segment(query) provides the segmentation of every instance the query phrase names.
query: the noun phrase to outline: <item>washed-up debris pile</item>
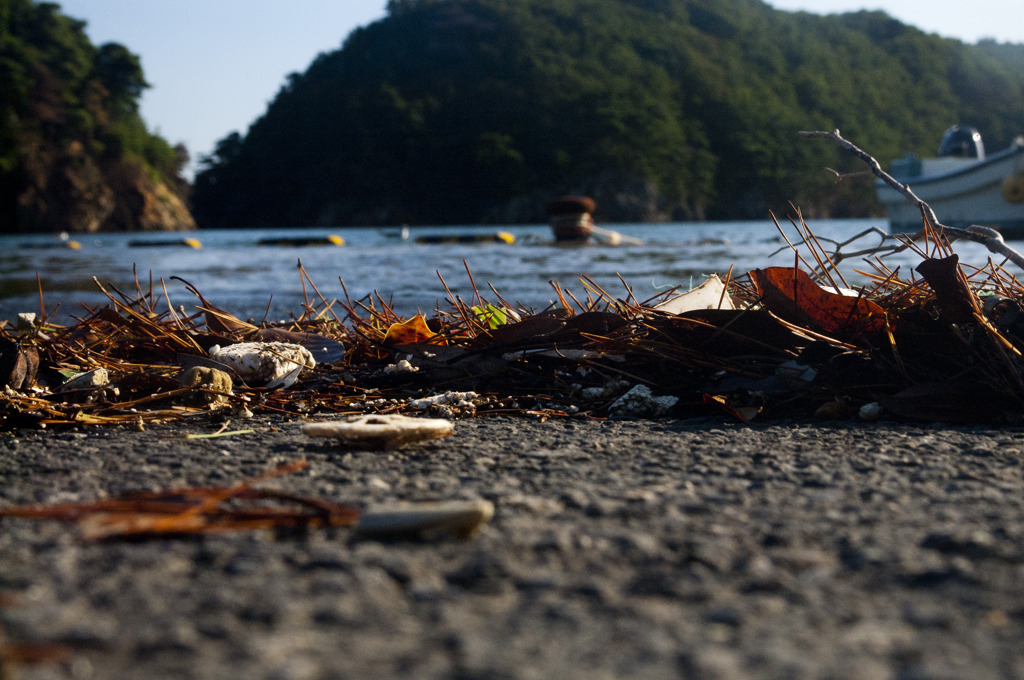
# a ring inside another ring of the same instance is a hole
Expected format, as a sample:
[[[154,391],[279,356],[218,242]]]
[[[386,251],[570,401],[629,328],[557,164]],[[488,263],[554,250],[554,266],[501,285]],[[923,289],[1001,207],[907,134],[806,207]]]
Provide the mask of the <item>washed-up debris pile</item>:
[[[922,258],[913,273],[889,269],[882,259],[866,260],[869,285],[851,291],[825,249],[801,221],[802,239],[794,266],[756,269],[741,276],[712,277],[691,292],[668,291],[649,301],[614,295],[582,276],[582,297],[553,283],[557,303],[540,312],[513,307],[496,290],[485,296],[476,287],[469,302],[449,294],[449,308],[403,319],[379,296],[341,302],[324,298],[299,264],[303,286],[315,291],[292,323],[257,326],[215,306],[189,285],[198,300],[195,315],[175,312],[163,287],[137,285],[133,295],[103,289],[111,303],[88,310],[74,325],[58,326],[26,313],[0,326],[0,428],[164,422],[214,414],[236,418],[256,413],[282,413],[313,420],[375,414],[429,415],[450,418],[499,413],[554,417],[631,417],[688,416],[723,410],[743,420],[777,417],[876,418],[884,416],[952,422],[1007,421],[1023,414],[1024,292],[1018,280],[994,262],[978,268],[962,266],[949,244],[933,236],[922,245],[909,244]]]

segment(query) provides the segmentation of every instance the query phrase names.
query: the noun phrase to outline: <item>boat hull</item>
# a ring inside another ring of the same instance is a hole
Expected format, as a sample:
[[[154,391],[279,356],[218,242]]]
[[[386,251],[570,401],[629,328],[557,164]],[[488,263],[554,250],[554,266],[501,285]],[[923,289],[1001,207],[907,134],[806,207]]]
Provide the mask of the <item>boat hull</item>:
[[[977,225],[995,228],[1009,238],[1024,238],[1024,146],[1016,145],[985,159],[947,172],[898,179],[905,184],[923,201],[931,207],[942,224],[954,227]],[[879,182],[877,189],[878,197],[885,207],[890,223],[890,231],[895,233],[919,231],[922,227],[922,217],[919,209],[893,189]]]

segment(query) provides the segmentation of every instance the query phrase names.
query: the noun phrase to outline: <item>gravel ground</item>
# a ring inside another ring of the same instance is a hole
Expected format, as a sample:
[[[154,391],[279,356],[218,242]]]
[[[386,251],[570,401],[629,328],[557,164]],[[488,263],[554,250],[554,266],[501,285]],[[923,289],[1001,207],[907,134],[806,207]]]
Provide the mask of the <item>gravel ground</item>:
[[[357,541],[347,528],[297,533],[260,532],[144,541],[81,542],[73,525],[26,520],[0,519],[0,618],[9,641],[59,641],[73,650],[67,662],[19,667],[20,678],[481,678],[788,678],[1024,678],[1024,429],[921,427],[902,424],[792,423],[744,425],[716,420],[554,421],[484,417],[457,421],[455,436],[390,452],[346,450],[300,435],[298,422],[257,418],[244,424],[256,433],[215,439],[181,439],[168,435],[216,430],[211,424],[70,432],[19,432],[0,435],[0,505],[96,499],[136,489],[232,483],[305,456],[311,467],[268,484],[298,493],[352,503],[485,497],[497,506],[494,520],[472,539]]]

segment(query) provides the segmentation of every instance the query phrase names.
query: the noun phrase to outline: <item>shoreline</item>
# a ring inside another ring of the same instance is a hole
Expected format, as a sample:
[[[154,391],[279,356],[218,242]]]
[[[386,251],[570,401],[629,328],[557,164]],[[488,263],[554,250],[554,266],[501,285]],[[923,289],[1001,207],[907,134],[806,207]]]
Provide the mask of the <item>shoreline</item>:
[[[347,528],[314,529],[301,533],[253,532],[141,541],[80,542],[76,527],[55,522],[0,518],[0,588],[12,605],[0,609],[7,641],[57,641],[71,650],[67,664],[20,667],[22,678],[329,678],[333,677],[502,678],[727,678],[1024,677],[1024,428],[789,422],[744,425],[713,418],[644,421],[530,420],[505,416],[455,420],[455,435],[392,451],[347,450],[299,434],[299,421],[264,416],[232,424],[255,433],[210,439],[184,439],[173,435],[217,431],[216,423],[177,423],[144,430],[18,431],[0,436],[1,505],[92,500],[141,489],[233,484],[304,457],[309,469],[265,483],[265,487],[357,505],[408,500],[485,498],[497,507],[493,520],[469,540],[357,540]]]

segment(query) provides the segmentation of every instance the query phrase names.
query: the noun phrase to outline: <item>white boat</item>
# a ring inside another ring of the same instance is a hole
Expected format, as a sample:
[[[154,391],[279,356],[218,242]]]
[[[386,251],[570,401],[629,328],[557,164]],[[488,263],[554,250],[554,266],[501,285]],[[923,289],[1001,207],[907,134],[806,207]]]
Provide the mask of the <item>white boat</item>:
[[[979,225],[995,228],[1009,238],[1024,238],[1024,137],[1018,137],[1008,149],[986,156],[980,134],[974,128],[955,126],[946,131],[936,158],[918,158],[912,155],[893,162],[890,173],[893,177],[910,188],[918,197],[932,208],[939,222],[952,228]],[[893,189],[879,181],[877,185],[877,195],[885,207],[892,232],[918,232],[922,227],[922,217],[919,209]]]

